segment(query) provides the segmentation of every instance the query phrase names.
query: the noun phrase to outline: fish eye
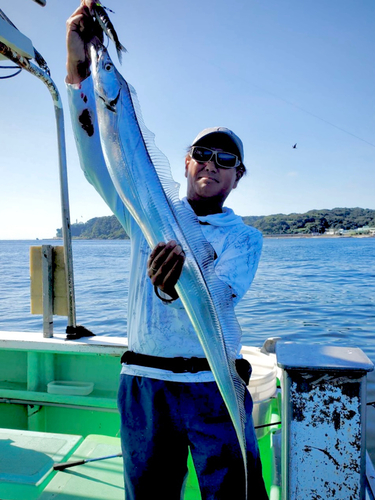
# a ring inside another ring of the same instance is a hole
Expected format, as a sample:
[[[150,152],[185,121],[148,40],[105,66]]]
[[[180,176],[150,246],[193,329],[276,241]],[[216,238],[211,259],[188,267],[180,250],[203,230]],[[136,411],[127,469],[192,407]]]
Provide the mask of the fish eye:
[[[111,70],[113,66],[111,63],[106,63],[104,67],[105,70],[107,71],[111,71]]]

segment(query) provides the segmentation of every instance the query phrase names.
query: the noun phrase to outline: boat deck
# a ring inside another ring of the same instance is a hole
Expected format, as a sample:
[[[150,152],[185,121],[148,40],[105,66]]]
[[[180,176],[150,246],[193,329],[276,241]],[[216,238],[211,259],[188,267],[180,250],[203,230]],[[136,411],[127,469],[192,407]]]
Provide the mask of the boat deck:
[[[40,335],[23,332],[0,332],[0,500],[93,499],[124,499],[122,459],[117,458],[87,463],[58,472],[53,470],[53,463],[101,457],[120,453],[119,429],[120,423],[116,400],[121,356],[127,347],[126,338],[96,337],[83,340],[68,341],[61,335],[46,339]],[[258,441],[264,466],[265,483],[271,488],[274,451],[271,444],[271,432],[265,429],[259,429]],[[200,500],[200,492],[191,458],[188,464],[190,470],[184,500]],[[271,406],[262,407],[256,412],[259,418],[276,422],[280,420],[278,398],[273,397]],[[76,393],[85,385],[92,387],[91,391],[84,394]],[[55,385],[53,392],[48,389],[51,383]],[[276,431],[279,426],[275,425],[271,428]]]
[[[124,500],[123,472],[122,457],[117,457],[100,461],[91,462],[73,467],[63,471],[51,472],[53,476],[51,480],[39,498],[42,500],[78,500],[84,498],[103,500],[111,499],[114,500]],[[114,455],[118,454],[121,450],[120,442],[119,438],[97,435],[90,435],[85,438],[70,458],[69,461],[95,458]]]
[[[84,438],[82,436],[8,429],[0,429],[1,456],[0,489],[0,498],[10,500],[26,499],[30,500],[43,499],[61,499],[69,500],[86,498],[124,500],[122,457],[79,465],[62,471],[53,471],[54,463],[83,460],[117,454],[121,451],[119,438],[97,435],[91,435]]]
[[[55,471],[53,467],[55,463],[69,462],[113,456],[121,452],[120,438],[100,435],[90,435],[85,438],[81,436],[8,429],[0,429],[0,448],[1,452],[0,465],[0,499],[5,500],[81,500],[85,498],[100,500],[124,500],[123,465],[121,456],[73,466],[62,471]],[[190,467],[190,475],[188,480],[184,500],[197,500],[201,498],[195,476]]]

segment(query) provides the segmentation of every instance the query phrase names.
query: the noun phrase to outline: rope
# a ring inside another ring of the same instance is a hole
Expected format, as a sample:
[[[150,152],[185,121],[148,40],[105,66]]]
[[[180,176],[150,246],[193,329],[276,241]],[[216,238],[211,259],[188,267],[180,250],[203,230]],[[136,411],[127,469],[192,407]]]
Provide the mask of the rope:
[[[0,69],[17,69],[19,70],[14,73],[6,76],[0,76],[0,79],[6,79],[11,78],[18,75],[22,70],[22,68],[18,66],[0,66]]]

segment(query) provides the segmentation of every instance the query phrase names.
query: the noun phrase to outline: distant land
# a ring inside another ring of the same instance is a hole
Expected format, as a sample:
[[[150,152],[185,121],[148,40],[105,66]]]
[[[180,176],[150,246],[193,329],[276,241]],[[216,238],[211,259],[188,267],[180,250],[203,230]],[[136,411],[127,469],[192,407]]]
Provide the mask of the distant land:
[[[265,216],[243,216],[244,224],[250,225],[260,230],[264,236],[289,235],[302,235],[344,234],[349,231],[355,232],[364,227],[362,234],[371,233],[365,228],[375,228],[375,210],[359,208],[336,208],[332,209],[311,210],[305,213],[278,214]],[[85,223],[76,223],[71,225],[72,238],[79,239],[128,239],[127,235],[115,216],[94,217]],[[56,232],[56,238],[62,237],[62,231],[60,227]]]

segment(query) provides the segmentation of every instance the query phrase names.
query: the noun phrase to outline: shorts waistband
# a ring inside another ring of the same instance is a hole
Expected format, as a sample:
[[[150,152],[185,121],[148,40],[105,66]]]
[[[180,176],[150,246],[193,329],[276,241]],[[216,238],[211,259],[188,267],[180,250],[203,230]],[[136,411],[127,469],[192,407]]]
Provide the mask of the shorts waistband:
[[[149,355],[132,352],[134,351],[126,351],[121,358],[121,362],[130,365],[136,365],[172,371],[174,373],[195,373],[203,371],[210,371],[211,369],[206,358],[190,357],[192,358],[178,357],[169,358]]]
[[[192,358],[178,357],[168,358],[137,353],[127,350],[121,358],[121,362],[130,365],[135,365],[171,371],[174,373],[195,373],[203,371],[211,371],[207,358],[190,357]],[[252,368],[249,362],[245,358],[236,359],[236,367],[238,374],[247,385],[249,384]]]

